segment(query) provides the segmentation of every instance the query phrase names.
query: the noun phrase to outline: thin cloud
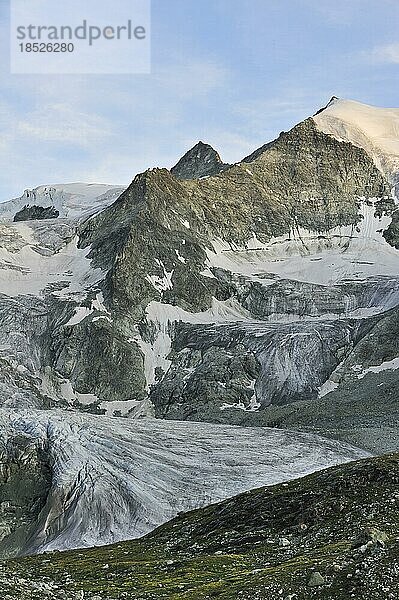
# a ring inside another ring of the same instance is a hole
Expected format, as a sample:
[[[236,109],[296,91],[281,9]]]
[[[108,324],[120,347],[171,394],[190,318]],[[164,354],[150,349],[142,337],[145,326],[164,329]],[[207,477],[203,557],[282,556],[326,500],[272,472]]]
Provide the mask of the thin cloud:
[[[333,2],[326,0],[297,0],[299,4],[319,13],[326,21],[332,25],[346,27],[359,21],[359,17],[364,11],[373,7],[373,5],[378,6],[382,14],[384,10],[391,10],[397,8],[397,0],[334,0]]]
[[[394,43],[390,44],[377,47],[372,51],[371,56],[372,59],[377,62],[389,64],[399,64],[399,43]]]
[[[25,137],[36,138],[41,141],[57,142],[74,144],[85,147],[98,142],[111,134],[112,130],[111,123],[100,117],[83,112],[76,111],[66,104],[54,104],[46,105],[28,115],[27,119],[16,122],[16,133]]]

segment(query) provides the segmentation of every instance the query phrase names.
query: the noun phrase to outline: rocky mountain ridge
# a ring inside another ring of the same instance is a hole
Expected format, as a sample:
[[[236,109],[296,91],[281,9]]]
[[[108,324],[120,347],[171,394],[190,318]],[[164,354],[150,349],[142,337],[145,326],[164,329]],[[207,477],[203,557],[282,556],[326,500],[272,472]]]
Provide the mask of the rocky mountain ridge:
[[[26,344],[35,347],[35,366],[25,360],[19,367],[38,379],[41,396],[45,390],[51,405],[70,403],[95,411],[116,402],[123,414],[142,410],[162,416],[211,420],[215,406],[223,422],[236,406],[247,410],[314,397],[360,338],[358,333],[374,327],[378,313],[397,306],[397,294],[394,205],[390,185],[363,149],[320,132],[310,118],[237,165],[206,179],[179,180],[166,170],[154,169],[138,176],[114,203],[92,215],[84,209],[81,217],[66,218],[71,200],[53,200],[62,212],[58,219],[2,226],[5,275],[14,284],[13,303],[31,306],[21,312],[28,317],[33,302],[46,318],[34,317],[43,324],[29,337],[30,324],[26,323]],[[253,366],[231,367],[216,385],[221,389],[215,399],[212,373],[235,361],[223,347],[230,334]],[[289,364],[296,355],[303,364],[313,364],[312,354],[319,355],[318,337],[329,346],[327,332],[333,326],[336,331],[317,375]],[[179,332],[186,330],[199,341],[192,357]],[[262,367],[267,344],[274,346],[269,366]],[[273,378],[282,369],[289,369],[287,385]],[[111,194],[91,199],[88,206],[110,201],[115,190]],[[288,337],[290,344],[280,357],[281,344],[276,341]],[[197,154],[187,154],[184,163],[197,165]],[[56,198],[51,189],[44,188],[44,199]],[[199,397],[208,406],[205,412],[197,406]],[[18,314],[14,333],[18,337],[21,318]],[[208,149],[198,160],[208,165]],[[3,216],[16,204],[1,206]],[[306,327],[315,334],[310,344]],[[7,311],[8,307],[7,292],[2,300]],[[213,333],[224,333],[217,343]],[[213,349],[203,358],[209,342]],[[207,332],[211,334],[210,341],[203,345]],[[189,411],[178,408],[189,403]],[[190,378],[197,383],[191,390]]]

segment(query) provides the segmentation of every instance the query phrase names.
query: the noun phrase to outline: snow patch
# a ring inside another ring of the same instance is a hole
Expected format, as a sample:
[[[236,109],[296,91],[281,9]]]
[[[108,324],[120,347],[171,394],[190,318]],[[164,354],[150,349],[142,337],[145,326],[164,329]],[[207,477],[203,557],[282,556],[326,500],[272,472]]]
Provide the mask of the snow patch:
[[[371,366],[367,368],[357,375],[358,379],[362,379],[369,373],[378,373],[389,370],[399,370],[399,357],[389,361],[384,362],[379,365]]]
[[[105,411],[106,416],[111,417],[117,416],[126,417],[132,409],[136,407],[141,404],[141,401],[131,400],[129,401],[112,401],[108,402],[104,401],[99,406],[99,408]]]
[[[260,409],[261,405],[259,401],[257,400],[255,390],[256,378],[250,384],[248,389],[252,390],[252,395],[248,404],[245,404],[241,401],[234,404],[224,403],[219,409],[223,411],[227,409],[236,409],[241,410],[247,412],[256,412]]]
[[[99,400],[97,396],[93,394],[82,394],[78,392],[75,392],[75,397],[76,401],[83,405],[87,406],[90,405],[98,403]]]
[[[213,251],[207,249],[207,268],[221,268],[247,277],[262,284],[273,283],[273,278],[267,279],[264,275],[273,274],[282,278],[329,286],[344,280],[361,280],[377,275],[397,275],[398,269],[399,251],[388,244],[383,236],[383,231],[390,225],[391,217],[376,218],[375,213],[375,199],[361,202],[360,214],[361,218],[358,224],[354,226],[337,227],[323,234],[303,229],[293,229],[286,235],[273,238],[267,243],[262,243],[254,236],[248,240],[244,247],[233,246],[219,239],[212,241]]]
[[[174,270],[168,273],[162,261],[157,260],[157,262],[162,269],[164,274],[162,278],[156,275],[147,275],[146,279],[160,294],[164,291],[172,289],[173,287],[172,279]]]
[[[184,264],[186,263],[186,259],[181,255],[180,254],[178,250],[176,248],[175,252],[178,259],[178,260]]]
[[[92,314],[93,310],[92,308],[82,307],[79,307],[75,308],[75,313],[71,319],[64,325],[67,326],[73,326],[78,324],[82,321],[88,316]]]
[[[109,313],[104,304],[104,299],[102,293],[97,293],[96,298],[91,302],[91,306],[89,307],[80,306],[75,308],[75,314],[71,318],[64,326],[73,326],[78,324],[96,311],[105,313],[105,315],[99,316],[93,319],[94,322],[100,319],[105,319],[110,322],[112,322],[111,318],[107,315],[111,314]]]
[[[212,304],[211,308],[204,312],[192,313],[179,307],[154,301],[149,304],[146,309],[147,319],[155,323],[172,323],[180,321],[188,323],[199,324],[203,324],[220,323],[253,320],[250,314],[237,302],[233,298],[222,302],[212,297]]]
[[[156,378],[156,370],[159,368],[166,373],[171,365],[171,361],[166,358],[168,356],[171,350],[171,338],[168,331],[169,327],[169,321],[162,322],[156,322],[156,331],[153,342],[143,340],[139,334],[138,336],[129,341],[137,343],[144,356],[144,370],[146,381],[146,388],[149,392],[151,387],[155,382]]]
[[[319,392],[318,397],[321,398],[327,395],[335,390],[339,387],[339,384],[333,381],[329,380],[327,380],[320,388]]]
[[[206,268],[200,272],[200,275],[210,278],[216,279],[216,278],[212,272],[209,268],[208,266],[207,268]]]

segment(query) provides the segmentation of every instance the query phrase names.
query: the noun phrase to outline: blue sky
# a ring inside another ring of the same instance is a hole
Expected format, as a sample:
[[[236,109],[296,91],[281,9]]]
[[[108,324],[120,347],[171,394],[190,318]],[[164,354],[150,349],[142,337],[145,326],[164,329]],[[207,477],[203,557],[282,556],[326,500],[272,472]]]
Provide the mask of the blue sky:
[[[399,42],[399,1],[392,0],[152,0],[152,73],[148,75],[100,76],[46,75],[10,75],[8,60],[8,0],[0,0],[0,201],[20,195],[24,189],[42,184],[81,181],[91,181],[128,184],[136,173],[153,166],[172,166],[185,151],[200,139],[211,143],[227,162],[236,161],[323,106],[334,95],[382,106],[398,106]]]

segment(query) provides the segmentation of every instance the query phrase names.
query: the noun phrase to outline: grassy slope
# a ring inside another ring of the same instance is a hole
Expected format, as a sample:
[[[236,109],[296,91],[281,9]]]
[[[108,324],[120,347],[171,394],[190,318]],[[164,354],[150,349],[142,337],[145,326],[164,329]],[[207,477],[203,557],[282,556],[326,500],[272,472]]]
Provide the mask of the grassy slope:
[[[274,598],[346,600],[350,598],[383,600],[399,598],[396,586],[399,567],[399,454],[394,454],[332,468],[295,481],[249,492],[218,504],[182,515],[141,540],[121,543],[114,546],[31,557],[8,564],[15,578],[22,577],[30,582],[52,580],[68,593],[51,597],[68,598],[70,593],[84,589],[87,599],[98,593],[103,598],[160,599],[164,598],[194,600],[216,597],[220,600]],[[385,545],[374,543],[364,551],[353,547],[361,534],[368,540],[367,528],[375,528],[388,536]],[[321,573],[326,583],[318,587],[309,587],[309,579],[315,570]],[[10,598],[39,598],[10,588]]]

